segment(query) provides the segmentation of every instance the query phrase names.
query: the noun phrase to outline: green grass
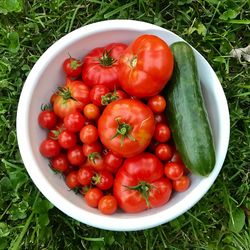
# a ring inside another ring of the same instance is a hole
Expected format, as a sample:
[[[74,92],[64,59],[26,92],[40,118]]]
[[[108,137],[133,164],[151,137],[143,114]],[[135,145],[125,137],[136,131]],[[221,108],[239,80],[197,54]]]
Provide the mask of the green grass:
[[[39,0],[0,0],[0,7],[0,156],[1,160],[0,177],[0,249],[148,249],[226,249],[245,250],[250,249],[250,98],[250,76],[249,64],[244,64],[229,56],[230,49],[247,46],[250,40],[250,3],[246,0],[200,0],[196,1],[188,0],[165,1],[161,0],[143,0],[125,1],[111,0],[107,1],[97,0],[76,1],[56,0],[45,1]],[[51,44],[70,31],[90,23],[106,19],[133,19],[147,21],[171,30],[185,39],[205,56],[216,72],[222,83],[229,104],[231,123],[231,135],[228,153],[222,170],[217,180],[203,199],[188,212],[171,222],[149,230],[134,232],[114,232],[97,229],[80,223],[68,217],[50,204],[39,192],[28,176],[22,163],[18,149],[15,125],[16,112],[19,95],[27,75],[36,61]]]

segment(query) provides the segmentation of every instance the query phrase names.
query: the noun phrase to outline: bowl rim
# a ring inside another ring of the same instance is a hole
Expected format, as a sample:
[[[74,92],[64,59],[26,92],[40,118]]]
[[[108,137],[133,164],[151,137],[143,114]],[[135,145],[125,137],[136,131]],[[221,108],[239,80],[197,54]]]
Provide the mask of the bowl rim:
[[[220,158],[216,160],[216,165],[218,165],[208,177],[203,179],[203,187],[202,191],[194,190],[193,194],[194,198],[191,203],[186,197],[178,203],[181,209],[176,212],[174,207],[170,208],[175,213],[171,216],[163,211],[155,214],[151,214],[146,217],[142,217],[136,218],[136,223],[131,223],[131,219],[115,218],[111,216],[100,215],[94,214],[88,211],[84,211],[70,202],[60,194],[51,186],[44,176],[38,176],[39,168],[36,164],[35,156],[26,153],[32,150],[29,135],[28,122],[29,112],[29,108],[35,86],[35,82],[40,78],[41,74],[46,67],[46,63],[55,55],[59,52],[61,47],[88,36],[99,31],[111,31],[115,29],[124,29],[133,31],[145,32],[148,30],[155,30],[164,32],[168,32],[176,36],[173,32],[150,23],[133,20],[121,20],[109,20],[92,23],[77,29],[65,35],[48,48],[37,61],[30,72],[24,84],[19,100],[17,111],[16,124],[18,145],[26,170],[34,183],[45,197],[60,210],[69,216],[81,222],[97,228],[116,231],[133,231],[147,229],[169,222],[187,211],[197,203],[211,187],[218,175],[223,165],[226,155],[229,142],[230,126],[229,112],[226,98],[222,87],[215,73],[204,57],[194,48],[195,53],[199,55],[210,71],[215,82],[216,80],[217,94],[220,99],[219,113],[222,114],[224,122],[222,134],[220,135],[223,140],[223,148],[220,149]],[[182,38],[179,39],[184,41]]]

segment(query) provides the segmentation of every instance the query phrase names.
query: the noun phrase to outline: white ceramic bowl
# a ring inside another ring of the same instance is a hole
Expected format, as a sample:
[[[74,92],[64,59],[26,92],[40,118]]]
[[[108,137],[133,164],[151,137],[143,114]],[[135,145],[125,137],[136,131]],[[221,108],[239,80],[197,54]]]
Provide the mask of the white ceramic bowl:
[[[170,221],[184,213],[198,202],[209,189],[214,182],[222,167],[226,155],[229,139],[229,115],[227,103],[222,87],[215,73],[211,67],[198,51],[194,50],[198,65],[198,70],[202,85],[205,101],[212,127],[216,151],[216,164],[212,173],[206,178],[191,175],[191,180],[192,184],[186,192],[174,194],[169,202],[160,208],[152,209],[136,214],[130,214],[119,212],[111,216],[107,216],[100,214],[98,210],[87,206],[81,196],[76,195],[69,191],[60,175],[55,175],[48,167],[48,160],[42,157],[39,152],[39,148],[40,142],[45,138],[45,132],[38,125],[37,120],[41,104],[49,102],[49,97],[58,85],[64,84],[64,74],[61,66],[64,59],[68,57],[68,52],[74,57],[81,58],[89,51],[95,47],[102,46],[112,42],[122,42],[129,43],[138,36],[142,34],[156,34],[170,44],[184,39],[167,30],[151,24],[147,23],[129,20],[112,20],[91,24],[78,29],[68,34],[60,39],[47,49],[34,66],[31,71],[23,87],[19,102],[17,116],[17,134],[19,147],[23,161],[28,172],[33,181],[45,197],[59,209],[69,216],[81,222],[98,228],[119,231],[127,231],[147,229]]]

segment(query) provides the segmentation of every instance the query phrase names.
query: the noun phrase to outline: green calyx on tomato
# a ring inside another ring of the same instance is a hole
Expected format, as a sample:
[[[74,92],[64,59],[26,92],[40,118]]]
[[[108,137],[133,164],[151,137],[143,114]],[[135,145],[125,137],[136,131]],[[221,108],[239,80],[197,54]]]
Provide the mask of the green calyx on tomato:
[[[67,101],[69,99],[73,99],[71,100],[77,101],[72,95],[70,89],[67,87],[58,87],[58,93],[62,98],[63,96],[63,100]]]
[[[119,99],[119,96],[117,95],[116,88],[115,88],[113,93],[111,92],[107,93],[107,94],[102,96],[101,104],[104,106],[108,105],[110,103]]]
[[[82,63],[80,61],[76,60],[71,60],[70,65],[71,68],[75,70],[76,69],[82,65]]]
[[[88,160],[89,160],[95,164],[96,159],[101,159],[101,156],[99,152],[92,152],[94,153],[90,153],[88,156]]]
[[[108,67],[113,65],[117,60],[112,57],[111,54],[111,50],[112,49],[108,50],[105,49],[101,57],[98,59],[101,65],[105,67]]]

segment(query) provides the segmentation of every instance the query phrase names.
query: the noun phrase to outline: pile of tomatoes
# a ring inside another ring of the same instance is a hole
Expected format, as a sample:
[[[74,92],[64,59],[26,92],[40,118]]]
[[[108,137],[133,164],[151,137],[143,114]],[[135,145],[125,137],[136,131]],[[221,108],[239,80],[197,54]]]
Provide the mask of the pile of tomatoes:
[[[47,136],[41,143],[39,148],[42,155],[49,159],[49,166],[54,170],[63,174],[66,184],[70,189],[80,192],[89,206],[97,208],[104,214],[113,214],[119,208],[128,213],[134,213],[166,204],[174,191],[179,192],[185,191],[190,185],[188,171],[175,148],[165,114],[167,103],[162,92],[172,74],[174,61],[171,51],[167,44],[157,36],[151,35],[141,35],[128,45],[120,43],[111,43],[104,47],[95,48],[91,51],[81,60],[71,57],[62,62],[62,66],[65,73],[65,83],[56,90],[50,98],[50,103],[42,106],[42,110],[39,115],[38,122],[41,127],[47,130]]]

